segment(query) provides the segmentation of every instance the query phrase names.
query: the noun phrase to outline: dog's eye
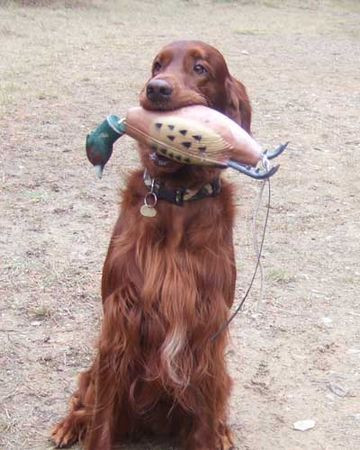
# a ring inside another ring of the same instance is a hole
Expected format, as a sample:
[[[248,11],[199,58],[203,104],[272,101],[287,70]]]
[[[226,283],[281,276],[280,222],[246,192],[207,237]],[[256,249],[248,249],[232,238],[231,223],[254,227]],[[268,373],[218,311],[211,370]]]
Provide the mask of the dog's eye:
[[[194,71],[199,75],[203,75],[208,73],[207,69],[201,64],[196,64],[193,68]]]
[[[161,67],[162,67],[160,62],[156,61],[153,66],[153,73],[156,73],[160,71]]]

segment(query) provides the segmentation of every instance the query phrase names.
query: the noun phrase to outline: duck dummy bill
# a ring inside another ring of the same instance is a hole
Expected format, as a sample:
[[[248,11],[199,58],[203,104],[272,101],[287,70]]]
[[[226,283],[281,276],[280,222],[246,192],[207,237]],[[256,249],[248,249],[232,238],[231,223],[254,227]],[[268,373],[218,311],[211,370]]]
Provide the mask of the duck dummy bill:
[[[250,135],[231,119],[219,112],[204,106],[197,105],[184,107],[173,111],[150,111],[139,107],[135,107],[128,110],[126,117],[121,119],[115,115],[111,115],[86,137],[86,150],[89,161],[95,166],[97,175],[101,178],[104,167],[112,154],[114,142],[125,133],[139,142],[148,146],[159,155],[182,164],[187,164],[223,168],[231,168],[256,179],[266,179],[278,171],[279,165],[271,166],[270,160],[280,155],[287,148],[288,143],[278,146],[275,150],[263,152],[260,146]]]

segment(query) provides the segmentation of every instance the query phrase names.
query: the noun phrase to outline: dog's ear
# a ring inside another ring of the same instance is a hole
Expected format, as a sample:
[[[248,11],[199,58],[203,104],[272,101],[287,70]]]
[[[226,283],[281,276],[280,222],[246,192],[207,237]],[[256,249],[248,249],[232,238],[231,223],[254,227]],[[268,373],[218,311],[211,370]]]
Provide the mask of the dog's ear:
[[[249,99],[246,90],[245,86],[240,82],[234,78],[230,76],[226,82],[226,94],[227,100],[224,113],[236,122],[246,131],[251,135],[251,107]]]

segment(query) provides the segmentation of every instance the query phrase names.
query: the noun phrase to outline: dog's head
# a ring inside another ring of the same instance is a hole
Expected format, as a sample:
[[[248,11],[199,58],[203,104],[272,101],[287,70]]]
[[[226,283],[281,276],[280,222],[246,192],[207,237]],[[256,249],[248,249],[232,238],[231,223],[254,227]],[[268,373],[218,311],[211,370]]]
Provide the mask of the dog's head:
[[[140,105],[146,109],[163,111],[177,109],[181,107],[193,105],[204,105],[220,111],[235,121],[250,133],[251,109],[248,97],[244,86],[230,75],[225,61],[221,53],[213,47],[200,41],[176,41],[164,47],[155,58],[153,62],[151,77],[145,85],[140,94]],[[141,148],[142,160],[146,167],[152,166],[153,171],[166,172],[174,172],[180,169],[182,165],[150,152],[149,149]]]

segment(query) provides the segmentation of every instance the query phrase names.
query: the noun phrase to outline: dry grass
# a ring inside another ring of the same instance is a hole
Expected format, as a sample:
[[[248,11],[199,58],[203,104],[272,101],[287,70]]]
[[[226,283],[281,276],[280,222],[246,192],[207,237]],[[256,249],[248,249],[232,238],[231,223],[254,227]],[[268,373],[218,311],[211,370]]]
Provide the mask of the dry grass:
[[[125,138],[117,147],[101,183],[96,181],[84,155],[84,136],[110,112],[122,114],[136,102],[154,53],[166,42],[180,38],[200,38],[222,49],[232,70],[248,87],[254,110],[254,134],[265,147],[289,139],[292,143],[273,182],[272,208],[263,261],[267,283],[260,310],[253,313],[259,290],[257,284],[244,311],[231,326],[232,341],[228,357],[234,383],[230,417],[238,448],[257,450],[339,449],[356,450],[360,447],[359,422],[359,340],[357,288],[359,279],[358,254],[360,182],[355,168],[359,165],[358,138],[359,96],[359,34],[360,4],[355,1],[202,1],[101,1],[0,1],[0,227],[0,450],[43,450],[52,448],[47,439],[49,427],[65,413],[67,400],[75,385],[76,374],[89,365],[101,315],[99,296],[100,274],[108,240],[117,212],[117,188],[121,186],[128,171],[139,163],[132,142]],[[238,267],[238,301],[246,289],[254,267],[251,232],[251,216],[257,189],[253,182],[229,173],[238,188],[239,215],[235,232]],[[304,418],[316,419],[316,427],[307,433],[294,432],[291,423]],[[170,450],[171,443],[147,441],[122,448]],[[341,398],[327,388],[335,384],[352,394]]]

